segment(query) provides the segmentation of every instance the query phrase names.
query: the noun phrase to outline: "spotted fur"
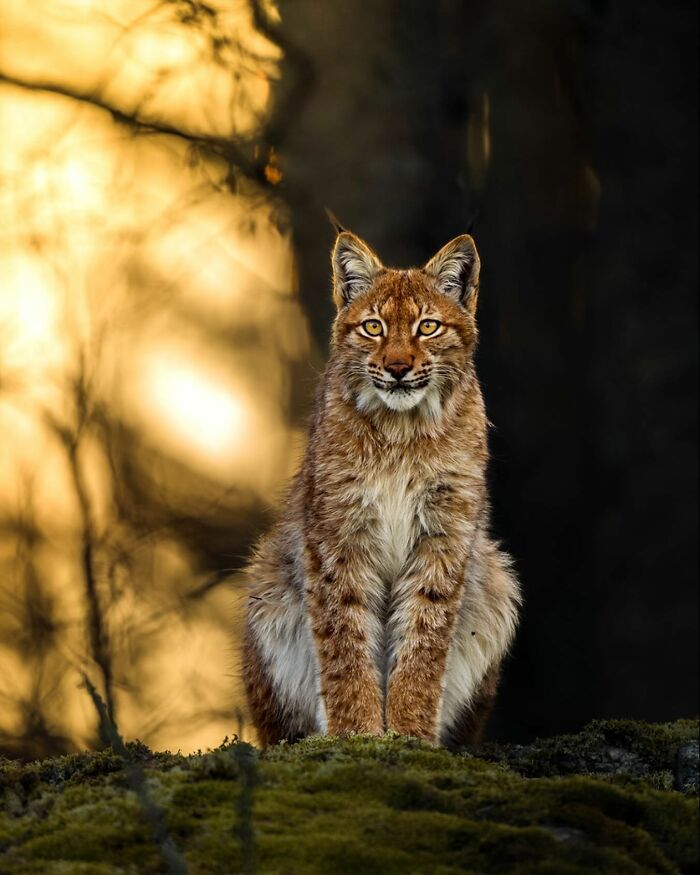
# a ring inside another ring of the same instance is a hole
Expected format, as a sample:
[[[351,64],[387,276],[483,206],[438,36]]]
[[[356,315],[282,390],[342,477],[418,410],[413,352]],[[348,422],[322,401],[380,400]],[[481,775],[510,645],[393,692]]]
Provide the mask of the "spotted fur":
[[[494,699],[500,665],[515,633],[520,593],[508,559],[489,535],[489,512],[485,478],[487,462],[487,422],[473,361],[477,332],[475,318],[480,264],[474,241],[466,234],[448,243],[423,269],[387,270],[367,245],[345,230],[339,234],[333,253],[334,297],[339,310],[333,328],[330,357],[313,415],[305,459],[293,482],[279,523],[259,544],[247,572],[250,584],[243,668],[251,712],[262,744],[314,733],[382,733],[388,729],[451,745],[475,741]]]

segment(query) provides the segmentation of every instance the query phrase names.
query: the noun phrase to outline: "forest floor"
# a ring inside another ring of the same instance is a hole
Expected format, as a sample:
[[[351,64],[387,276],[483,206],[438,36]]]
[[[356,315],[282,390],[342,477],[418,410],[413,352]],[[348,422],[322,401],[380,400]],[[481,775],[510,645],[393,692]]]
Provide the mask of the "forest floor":
[[[357,873],[364,875],[479,873],[572,875],[576,873],[693,873],[698,871],[698,721],[652,724],[618,720],[594,722],[578,734],[545,739],[526,746],[489,744],[457,754],[433,748],[416,740],[398,737],[312,738],[296,745],[281,745],[261,753],[244,743],[228,742],[216,750],[189,756],[151,752],[139,743],[128,745],[128,760],[109,749],[24,764],[0,759],[0,873],[30,875],[139,873],[278,873],[282,875]]]

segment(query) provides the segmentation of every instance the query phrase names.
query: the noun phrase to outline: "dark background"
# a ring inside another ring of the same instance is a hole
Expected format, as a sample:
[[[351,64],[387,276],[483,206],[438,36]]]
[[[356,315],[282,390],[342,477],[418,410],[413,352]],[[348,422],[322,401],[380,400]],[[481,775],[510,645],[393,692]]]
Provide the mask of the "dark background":
[[[578,727],[593,717],[618,716],[663,720],[697,713],[697,177],[697,15],[695,3],[615,2],[396,2],[321,4],[296,0],[280,6],[288,35],[307,57],[300,111],[280,152],[299,256],[302,295],[319,342],[325,343],[332,312],[328,291],[328,248],[333,240],[322,211],[330,206],[344,224],[369,241],[389,265],[420,264],[445,242],[471,225],[482,256],[479,369],[493,426],[491,474],[495,532],[514,554],[526,597],[522,625],[507,669],[492,733],[514,740]],[[491,149],[485,157],[481,136],[487,113]]]

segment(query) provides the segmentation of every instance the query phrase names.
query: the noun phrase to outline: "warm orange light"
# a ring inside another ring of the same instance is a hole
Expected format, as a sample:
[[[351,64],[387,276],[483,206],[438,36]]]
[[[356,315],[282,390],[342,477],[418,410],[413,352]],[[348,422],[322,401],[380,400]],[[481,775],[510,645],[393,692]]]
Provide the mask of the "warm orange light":
[[[0,260],[3,276],[3,288],[0,292],[0,325],[2,329],[2,350],[0,358],[4,367],[9,369],[30,368],[35,372],[38,366],[56,363],[60,345],[57,320],[58,314],[58,299],[55,288],[40,261],[18,256]]]
[[[185,23],[176,4],[145,5],[139,0],[42,0],[39,15],[34,4],[3,0],[0,68],[8,77],[45,90],[0,83],[0,516],[9,521],[24,513],[39,534],[19,550],[12,528],[0,536],[0,736],[25,731],[26,714],[20,706],[44,681],[46,725],[79,746],[94,742],[96,714],[79,681],[85,664],[99,686],[100,670],[91,660],[83,567],[78,559],[86,522],[72,466],[81,474],[94,538],[95,574],[109,632],[120,729],[126,737],[186,751],[218,742],[237,728],[235,711],[244,701],[233,681],[237,609],[228,584],[190,602],[185,595],[207,580],[212,546],[204,535],[200,546],[158,527],[141,534],[117,513],[121,496],[111,461],[154,459],[154,502],[185,513],[201,507],[228,520],[232,509],[272,503],[289,466],[289,363],[309,354],[309,330],[296,298],[290,235],[279,231],[270,199],[229,191],[227,163],[203,150],[191,151],[187,139],[137,128],[140,120],[203,136],[252,137],[266,112],[280,51],[252,27],[249,4],[213,2],[216,15]],[[50,596],[63,638],[47,655],[19,653],[3,622],[7,604],[17,611],[17,628],[23,628],[26,579]],[[274,152],[262,161],[269,183],[282,181]],[[98,105],[50,92],[53,88],[95,97]],[[135,129],[121,124],[119,113],[135,117]],[[222,37],[220,55],[212,56],[214,37]],[[56,685],[46,666],[63,678]]]
[[[178,437],[192,444],[205,453],[217,456],[234,453],[238,444],[244,439],[247,429],[247,417],[244,405],[233,389],[192,365],[166,356],[154,356],[149,363],[145,378],[147,390],[155,408],[153,413],[163,418],[163,424],[175,430]]]

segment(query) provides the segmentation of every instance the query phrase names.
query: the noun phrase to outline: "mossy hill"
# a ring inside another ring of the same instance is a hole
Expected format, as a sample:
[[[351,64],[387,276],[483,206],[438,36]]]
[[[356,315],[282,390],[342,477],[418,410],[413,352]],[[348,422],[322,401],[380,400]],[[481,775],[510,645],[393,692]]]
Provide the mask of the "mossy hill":
[[[576,873],[693,873],[698,871],[697,720],[655,725],[627,721],[600,721],[578,734],[543,740],[524,747],[489,745],[468,752],[450,753],[407,738],[314,738],[293,746],[282,745],[262,753],[236,742],[197,756],[154,754],[140,744],[129,745],[129,762],[109,750],[23,764],[0,759],[0,872],[27,875],[187,872],[194,873],[278,873],[282,875],[359,873],[363,875],[481,873],[572,875]]]

